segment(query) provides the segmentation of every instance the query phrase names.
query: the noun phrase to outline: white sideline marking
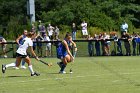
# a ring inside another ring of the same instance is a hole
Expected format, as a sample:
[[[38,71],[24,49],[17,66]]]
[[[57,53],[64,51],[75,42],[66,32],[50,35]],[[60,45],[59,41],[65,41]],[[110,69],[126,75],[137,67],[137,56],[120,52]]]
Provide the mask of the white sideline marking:
[[[33,82],[45,81],[50,79],[61,80],[65,79],[78,78],[92,77],[96,77],[108,75],[113,75],[111,74],[103,74],[101,75],[90,75],[80,76],[70,77],[69,75],[69,77],[55,78],[49,78],[45,79],[33,80],[21,81],[7,82],[1,82],[0,85],[5,84],[9,84],[12,83],[10,84],[15,83],[20,83]],[[140,73],[140,72],[136,72],[132,73],[119,73],[124,75],[129,74],[135,74]],[[117,82],[121,80],[115,80],[111,82]]]

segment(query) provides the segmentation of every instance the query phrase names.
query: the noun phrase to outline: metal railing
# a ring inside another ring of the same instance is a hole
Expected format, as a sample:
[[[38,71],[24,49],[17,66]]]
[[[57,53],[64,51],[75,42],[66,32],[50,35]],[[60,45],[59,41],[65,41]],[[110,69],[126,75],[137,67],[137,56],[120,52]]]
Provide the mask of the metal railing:
[[[89,53],[87,52],[89,51],[88,46],[90,44],[92,44],[92,53],[91,57],[92,56],[97,56],[96,53],[95,43],[97,40],[75,40],[73,41],[76,42],[78,50],[77,55],[77,56],[81,57],[82,56],[90,56]],[[42,54],[40,53],[38,53],[38,49],[37,46],[38,48],[37,44],[35,47],[36,47],[35,52],[36,52],[38,56],[43,57],[45,56],[45,52],[44,54],[45,50],[44,52],[46,45],[46,43],[51,43],[51,56],[49,57],[56,57],[56,48],[55,44],[59,43],[60,42],[62,41],[58,40],[54,40],[52,41],[47,41],[33,42],[36,44],[36,43],[40,43],[42,44],[41,48],[42,46]],[[116,40],[112,39],[108,39],[104,40],[98,40],[101,43],[100,44],[100,53],[101,51],[100,56],[104,55],[103,54],[102,46],[101,42],[104,41],[108,41],[112,42],[110,44],[110,57],[111,55],[114,56],[119,56],[118,53],[119,52],[117,48],[118,47],[117,42]],[[10,57],[16,57],[15,54],[16,54],[17,46],[16,42],[14,41],[10,42],[2,43],[3,44],[7,44],[7,47],[6,52],[9,58]],[[139,55],[140,53],[140,44],[138,41],[136,44],[135,50],[134,52],[134,47],[133,46],[132,41],[128,41],[130,42],[131,55],[134,55],[133,51],[134,53],[135,52],[135,55]],[[126,50],[124,44],[124,42],[128,40],[129,39],[118,39],[121,41],[122,51],[122,55],[125,55],[126,54]],[[1,48],[0,56],[2,57],[2,50]],[[31,56],[30,52],[29,55]],[[114,54],[111,53],[114,52]]]

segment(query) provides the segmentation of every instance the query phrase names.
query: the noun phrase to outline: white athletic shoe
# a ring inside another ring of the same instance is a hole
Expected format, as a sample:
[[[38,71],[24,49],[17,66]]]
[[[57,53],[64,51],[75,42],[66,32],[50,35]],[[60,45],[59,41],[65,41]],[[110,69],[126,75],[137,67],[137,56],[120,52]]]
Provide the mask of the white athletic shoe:
[[[17,70],[20,68],[18,67],[12,67]]]
[[[4,58],[7,58],[7,55],[4,55]]]
[[[19,68],[26,69],[26,67],[24,66],[22,66]]]
[[[62,74],[66,74],[66,72],[65,71],[61,71],[58,73]]]

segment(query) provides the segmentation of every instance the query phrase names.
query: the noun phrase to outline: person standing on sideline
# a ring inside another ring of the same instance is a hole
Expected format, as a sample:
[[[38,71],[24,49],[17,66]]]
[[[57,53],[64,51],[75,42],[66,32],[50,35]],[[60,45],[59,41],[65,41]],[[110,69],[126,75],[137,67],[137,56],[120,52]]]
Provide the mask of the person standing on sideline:
[[[40,74],[36,72],[35,73],[32,67],[31,61],[28,55],[27,54],[27,49],[29,48],[32,54],[35,58],[36,60],[40,60],[36,55],[34,51],[33,50],[33,46],[32,48],[33,44],[32,38],[33,39],[34,38],[34,34],[32,33],[28,33],[26,38],[23,39],[21,44],[17,50],[16,53],[16,63],[14,62],[15,63],[5,64],[7,65],[2,64],[2,73],[5,73],[6,69],[10,67],[18,67],[20,64],[22,59],[24,58],[25,62],[28,64],[29,70],[31,74],[31,76],[39,76]]]
[[[111,38],[110,37],[110,36],[105,33],[103,33],[103,37],[104,47],[104,54],[105,56],[109,56],[110,54],[110,41],[106,40]]]
[[[39,20],[38,29],[38,33],[36,34],[40,33],[41,34],[42,29],[42,25],[41,20]]]
[[[54,40],[58,40],[59,38],[59,29],[56,25],[55,27],[54,34]]]
[[[46,50],[45,57],[51,56],[51,43],[46,43]],[[45,33],[43,37],[44,41],[50,41],[50,39],[48,35],[46,34]]]
[[[37,52],[40,58],[41,56],[42,58],[43,48],[42,46],[44,45],[40,42],[44,40],[42,36],[42,34],[41,36],[38,32],[38,35],[35,37],[36,39]]]
[[[126,50],[126,56],[131,56],[131,49],[130,42],[129,42],[131,39],[130,35],[128,33],[124,32],[123,33],[123,34],[121,38],[125,40],[122,41],[124,41],[124,45]]]
[[[81,24],[83,37],[86,38],[88,35],[87,28],[87,24],[84,20]]]
[[[77,33],[76,25],[74,22],[72,25],[72,40],[76,40],[76,31]]]
[[[100,45],[99,36],[96,34],[94,34],[95,46],[96,52],[96,56],[100,56],[101,54],[100,50],[101,51],[100,49]]]
[[[122,36],[123,32],[126,32],[127,34],[128,30],[128,24],[124,21],[122,25],[121,26],[121,34]]]
[[[138,38],[137,34],[133,32],[132,37],[132,42],[133,52],[133,56],[136,56],[136,48],[137,44],[136,39]]]
[[[53,39],[53,35],[54,31],[53,32],[54,28],[54,27],[50,25],[52,24],[49,24],[47,28],[49,38],[52,40]]]
[[[59,45],[57,48],[57,58],[62,60],[60,61],[62,62],[57,62],[58,66],[59,64],[60,69],[59,73],[63,74],[67,73],[65,71],[65,69],[67,65],[67,63],[73,62],[74,58],[71,52],[70,51],[69,47],[69,43],[73,43],[71,44],[75,47],[74,48],[75,53],[77,51],[76,42],[75,44],[72,40],[71,34],[67,32],[65,38]]]
[[[31,32],[36,32],[36,27],[34,23],[32,25]]]
[[[88,43],[88,50],[89,56],[93,56],[94,54],[94,46],[93,48],[94,45],[91,40],[93,40],[93,37],[89,36],[91,35],[88,35],[87,40],[89,40]]]
[[[2,48],[4,58],[7,58],[6,52],[6,48],[7,44],[3,44],[1,43],[6,43],[8,41],[4,40],[6,39],[1,36],[0,37],[0,44]]]

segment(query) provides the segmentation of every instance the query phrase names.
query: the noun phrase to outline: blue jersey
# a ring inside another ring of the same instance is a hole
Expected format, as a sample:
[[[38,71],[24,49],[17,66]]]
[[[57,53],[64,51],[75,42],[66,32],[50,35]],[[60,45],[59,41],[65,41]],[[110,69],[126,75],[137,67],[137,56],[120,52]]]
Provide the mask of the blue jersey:
[[[22,37],[19,41],[19,44],[22,44],[23,39],[26,38],[26,35],[22,35]]]
[[[61,59],[65,57],[66,57],[67,53],[66,47],[61,43],[59,43],[57,49],[57,58]],[[70,44],[70,41],[67,41],[64,39],[67,43],[69,47]]]

